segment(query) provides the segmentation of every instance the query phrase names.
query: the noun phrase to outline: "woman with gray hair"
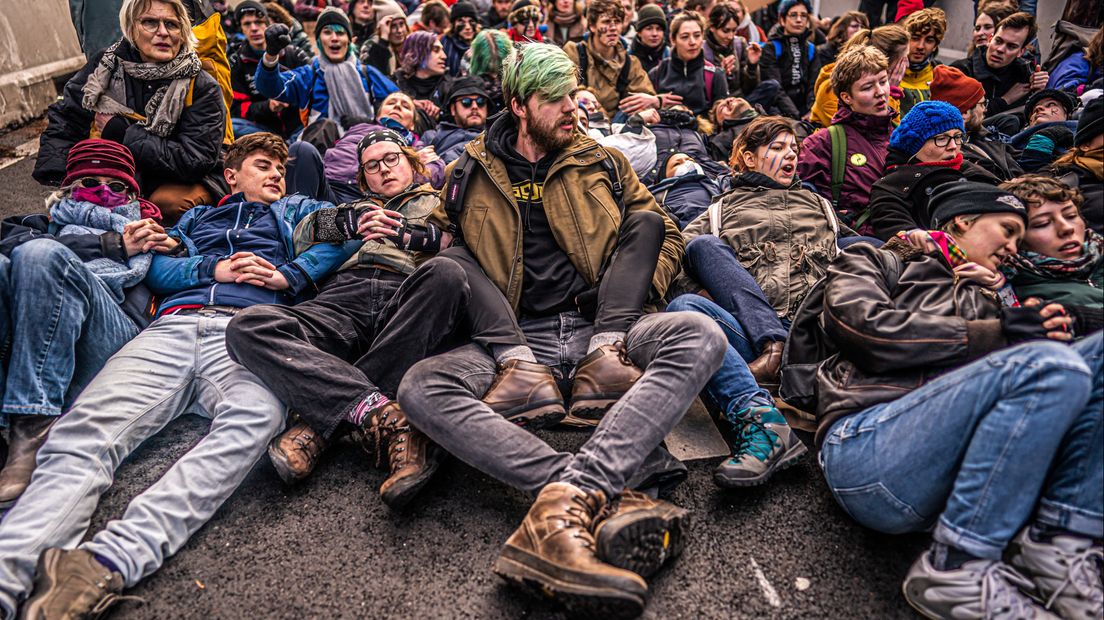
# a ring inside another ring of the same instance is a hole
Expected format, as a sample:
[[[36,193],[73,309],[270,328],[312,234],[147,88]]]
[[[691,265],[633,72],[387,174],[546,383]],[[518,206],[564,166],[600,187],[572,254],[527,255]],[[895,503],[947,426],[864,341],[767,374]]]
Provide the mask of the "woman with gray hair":
[[[48,108],[48,127],[42,135],[33,177],[44,184],[57,186],[64,178],[66,155],[75,143],[93,136],[124,144],[134,155],[139,183],[149,200],[159,207],[166,224],[174,224],[183,212],[195,205],[210,203],[221,195],[221,183],[204,179],[218,166],[227,115],[218,83],[202,69],[190,28],[191,21],[181,0],[126,0],[119,15],[123,38],[95,56],[65,86],[60,100]]]

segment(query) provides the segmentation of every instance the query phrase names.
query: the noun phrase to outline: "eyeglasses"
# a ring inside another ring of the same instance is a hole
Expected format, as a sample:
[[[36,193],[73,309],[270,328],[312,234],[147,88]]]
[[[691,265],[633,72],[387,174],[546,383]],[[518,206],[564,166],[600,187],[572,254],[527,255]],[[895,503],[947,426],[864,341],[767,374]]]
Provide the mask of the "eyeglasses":
[[[952,140],[959,146],[963,144],[964,136],[960,133],[953,135],[947,135],[943,134],[932,137],[932,140],[935,146],[942,148],[948,146]]]
[[[181,24],[178,20],[168,19],[143,18],[139,20],[139,26],[148,33],[156,33],[163,24],[166,31],[171,34],[178,34],[181,30]]]
[[[787,13],[786,18],[787,19],[799,20],[803,21],[809,19],[809,13],[799,13],[791,11],[791,12]]]
[[[478,96],[476,97],[463,97],[458,100],[462,107],[468,108],[474,105],[481,107],[485,106],[487,102],[486,98],[482,96]]]
[[[367,174],[374,174],[380,171],[381,164],[389,169],[394,168],[399,162],[402,154],[397,152],[393,152],[385,155],[382,159],[368,160],[362,163],[362,169]]]
[[[101,186],[106,186],[112,191],[118,193],[124,193],[129,189],[128,185],[120,181],[110,181],[106,182],[94,177],[83,177],[76,182],[84,188],[93,188]]]

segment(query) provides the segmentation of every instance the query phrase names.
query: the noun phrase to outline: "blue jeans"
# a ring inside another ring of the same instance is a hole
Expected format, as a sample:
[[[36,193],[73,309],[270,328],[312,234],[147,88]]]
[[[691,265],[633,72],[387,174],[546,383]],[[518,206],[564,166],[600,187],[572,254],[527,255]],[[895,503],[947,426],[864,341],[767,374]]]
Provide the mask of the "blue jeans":
[[[137,334],[138,328],[122,310],[112,294],[70,249],[53,239],[34,239],[16,247],[9,258],[0,254],[0,342],[10,342],[10,348],[4,352],[7,359],[7,375],[0,364],[0,383],[3,387],[0,423],[10,415],[60,415],[112,354]]]
[[[119,569],[128,588],[155,571],[213,516],[264,453],[269,441],[283,430],[286,412],[282,403],[255,375],[230,359],[224,339],[229,317],[167,316],[161,317],[123,347],[106,365],[63,417],[51,428],[49,437],[38,453],[37,466],[28,488],[0,523],[0,617],[12,617],[17,601],[29,593],[38,557],[47,547],[81,548],[106,558]],[[123,515],[82,543],[99,499],[113,484],[114,473],[124,459],[141,444],[184,413],[194,413],[211,419],[210,430],[147,489],[130,502]]]
[[[718,306],[725,310],[739,323],[743,337],[752,344],[754,350],[759,351],[769,342],[786,340],[787,331],[757,282],[738,260],[734,251],[724,240],[712,235],[701,235],[691,240],[686,246],[686,267],[689,274],[707,290]],[[755,359],[756,353],[746,360]]]
[[[872,245],[876,248],[881,248],[884,243],[882,240],[873,237],[858,235],[856,236],[842,237],[837,240],[837,247],[842,250],[857,243],[868,243]]]
[[[748,368],[748,363],[757,357],[754,349],[739,323],[731,314],[715,303],[699,295],[689,294],[680,296],[669,304],[667,310],[672,312],[687,311],[704,314],[712,319],[720,327],[728,342],[721,367],[708,381],[705,390],[708,397],[725,414],[734,413],[751,406],[772,406],[774,401],[769,392],[759,386]]]
[[[999,559],[1006,545],[1030,518],[1087,537],[1104,537],[1104,334],[1100,331],[1070,346],[1050,341],[1037,341],[998,351],[938,378],[894,401],[883,403],[837,421],[827,432],[819,457],[827,482],[840,505],[862,525],[887,533],[921,531],[935,525],[934,539],[982,558]]]

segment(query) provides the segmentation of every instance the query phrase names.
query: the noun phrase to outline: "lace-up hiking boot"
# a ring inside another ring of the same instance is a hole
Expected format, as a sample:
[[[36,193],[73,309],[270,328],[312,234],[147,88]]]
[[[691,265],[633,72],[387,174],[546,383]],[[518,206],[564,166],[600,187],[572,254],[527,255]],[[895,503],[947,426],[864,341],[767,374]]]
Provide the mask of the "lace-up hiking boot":
[[[562,423],[569,426],[582,427],[592,427],[597,425],[605,412],[629,390],[643,374],[629,358],[622,341],[611,345],[603,345],[580,360],[573,373],[572,397],[569,411]]]
[[[37,565],[32,594],[21,608],[18,617],[22,620],[39,620],[99,618],[112,606],[123,600],[142,600],[137,597],[120,596],[124,584],[122,575],[107,568],[97,561],[91,553],[80,549],[68,550],[57,548],[48,548],[40,557]]]
[[[385,455],[390,475],[380,487],[380,496],[388,506],[397,510],[409,503],[432,477],[439,465],[439,448],[423,434],[411,426],[397,402],[392,401],[370,414],[369,423],[362,437],[365,450],[376,456],[376,466],[382,468]]]
[[[912,566],[902,586],[905,600],[925,618],[964,620],[1057,620],[1055,616],[1038,605],[1022,591],[1032,591],[1034,586],[1029,580],[1004,563],[983,559],[968,561],[959,568],[943,571],[936,570],[931,563],[929,552],[925,552]]]
[[[537,497],[521,525],[509,538],[493,567],[493,571],[507,581],[527,588],[564,605],[572,616],[599,618],[633,618],[643,612],[648,589],[646,582],[636,573],[611,566],[598,559],[591,530],[595,519],[605,507],[605,497],[600,493],[590,494],[570,484],[553,483],[546,486]]]
[[[274,469],[285,484],[292,484],[306,478],[312,472],[328,442],[304,423],[298,423],[274,439],[268,446],[267,452]]]
[[[742,410],[733,416],[732,422],[736,425],[732,456],[718,465],[714,472],[714,482],[722,488],[732,488],[758,486],[767,482],[774,473],[796,464],[807,451],[806,447],[787,424],[779,411],[774,406],[760,406]]]
[[[618,568],[630,570],[646,579],[655,574],[667,562],[679,556],[684,548],[686,533],[690,520],[689,511],[685,509],[636,491],[626,490],[615,499],[607,517],[597,522],[594,531],[599,559]]]
[[[530,430],[536,430],[552,426],[560,422],[565,416],[564,401],[550,368],[545,365],[514,359],[500,365],[494,381],[483,397],[482,401],[508,420]]]
[[[1080,620],[1099,619],[1104,617],[1104,590],[1102,586],[1102,565],[1104,561],[1104,551],[1087,538],[1059,535],[1048,541],[1035,541],[1026,527],[1010,546],[1010,564],[1028,577],[1035,585],[1046,607],[1064,618]]]

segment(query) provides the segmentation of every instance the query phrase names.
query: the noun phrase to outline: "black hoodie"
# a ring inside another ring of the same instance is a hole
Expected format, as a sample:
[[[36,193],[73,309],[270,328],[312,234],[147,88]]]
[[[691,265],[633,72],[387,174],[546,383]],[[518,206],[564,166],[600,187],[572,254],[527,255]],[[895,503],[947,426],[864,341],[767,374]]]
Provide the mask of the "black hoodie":
[[[504,162],[511,185],[511,190],[520,210],[522,220],[524,273],[520,308],[522,316],[540,317],[553,315],[576,308],[575,297],[587,289],[585,281],[555,239],[543,207],[543,187],[549,170],[560,152],[549,153],[537,163],[529,162],[514,149],[518,133],[516,122],[510,114],[501,114],[488,131],[486,145],[490,153]]]

